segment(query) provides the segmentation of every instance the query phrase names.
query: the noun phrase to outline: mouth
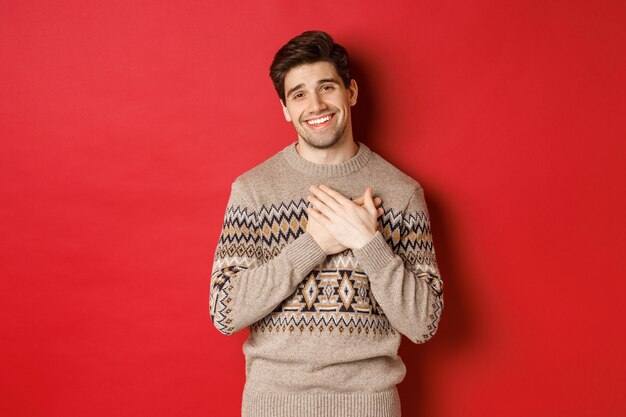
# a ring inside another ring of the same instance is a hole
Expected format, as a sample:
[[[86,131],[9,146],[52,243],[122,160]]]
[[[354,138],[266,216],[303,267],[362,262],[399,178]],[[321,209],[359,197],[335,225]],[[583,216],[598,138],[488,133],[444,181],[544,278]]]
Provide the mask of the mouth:
[[[312,119],[306,120],[305,123],[309,128],[317,130],[322,129],[329,125],[331,121],[334,117],[334,112],[333,114],[329,114]]]

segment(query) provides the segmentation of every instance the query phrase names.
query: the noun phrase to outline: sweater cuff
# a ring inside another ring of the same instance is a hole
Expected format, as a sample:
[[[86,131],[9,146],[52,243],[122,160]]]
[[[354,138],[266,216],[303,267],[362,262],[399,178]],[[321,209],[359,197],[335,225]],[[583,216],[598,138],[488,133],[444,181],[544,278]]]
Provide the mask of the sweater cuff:
[[[308,274],[315,266],[323,262],[326,257],[325,253],[309,232],[305,232],[287,246],[286,250],[287,256],[294,267],[298,272],[304,275]]]
[[[365,273],[367,274],[375,272],[381,269],[392,261],[394,257],[394,253],[379,230],[377,230],[371,240],[361,248],[351,250],[352,251],[358,262],[363,268]]]

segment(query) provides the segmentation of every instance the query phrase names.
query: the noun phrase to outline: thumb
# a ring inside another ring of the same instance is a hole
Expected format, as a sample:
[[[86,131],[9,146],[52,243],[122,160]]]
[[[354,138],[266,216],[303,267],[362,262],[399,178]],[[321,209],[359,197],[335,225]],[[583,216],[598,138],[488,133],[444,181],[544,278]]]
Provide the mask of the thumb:
[[[374,201],[373,200],[371,187],[367,187],[364,194],[364,198],[365,208],[370,212],[377,212]]]
[[[354,201],[352,202],[358,205],[362,205],[364,203],[363,196],[361,196],[357,198],[351,201]]]

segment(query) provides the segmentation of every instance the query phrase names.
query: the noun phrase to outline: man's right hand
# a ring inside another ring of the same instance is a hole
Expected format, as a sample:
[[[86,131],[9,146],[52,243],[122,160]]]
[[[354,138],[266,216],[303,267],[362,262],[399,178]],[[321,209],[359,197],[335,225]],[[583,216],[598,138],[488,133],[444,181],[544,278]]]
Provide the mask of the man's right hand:
[[[309,215],[307,223],[306,231],[310,233],[314,239],[320,246],[327,255],[335,254],[343,251],[347,248],[336,240],[325,228],[310,216]],[[378,196],[373,199],[374,203],[377,208],[379,216],[382,215],[384,211],[381,207],[382,201]],[[354,203],[360,206],[364,205],[364,193],[363,195],[353,200]]]

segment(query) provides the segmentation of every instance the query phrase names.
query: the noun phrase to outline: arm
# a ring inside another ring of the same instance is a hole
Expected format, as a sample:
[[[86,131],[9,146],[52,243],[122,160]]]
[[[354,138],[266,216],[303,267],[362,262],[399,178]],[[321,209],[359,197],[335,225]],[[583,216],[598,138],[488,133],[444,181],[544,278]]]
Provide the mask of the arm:
[[[422,188],[418,186],[410,198],[407,207],[403,212],[399,222],[391,218],[390,223],[392,238],[395,231],[399,231],[399,239],[394,239],[393,250],[389,245],[380,231],[376,232],[372,239],[362,247],[352,251],[369,278],[372,293],[393,327],[406,336],[415,343],[424,343],[435,334],[443,308],[443,285],[437,266],[427,209]]]
[[[263,233],[258,214],[255,210],[249,194],[241,181],[236,180],[232,186],[221,232],[213,261],[210,290],[210,313],[212,322],[220,332],[230,335],[263,318],[292,293],[313,268],[324,260],[326,255],[309,233],[305,232],[282,249],[281,253],[268,261],[264,260],[262,243]]]

